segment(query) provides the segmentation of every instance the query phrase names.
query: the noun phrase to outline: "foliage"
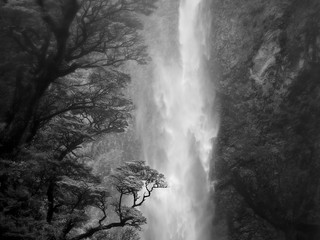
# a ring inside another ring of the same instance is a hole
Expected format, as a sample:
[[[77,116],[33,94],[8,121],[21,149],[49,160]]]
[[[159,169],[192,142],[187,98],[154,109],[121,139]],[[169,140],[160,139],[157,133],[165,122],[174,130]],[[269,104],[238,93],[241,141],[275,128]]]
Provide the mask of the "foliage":
[[[110,186],[100,180],[90,167],[92,160],[85,150],[85,146],[107,133],[119,133],[126,130],[133,106],[131,102],[124,94],[124,89],[130,81],[130,76],[123,71],[123,64],[130,60],[142,64],[147,63],[148,57],[140,32],[143,26],[140,21],[141,15],[150,15],[155,8],[156,1],[132,0],[119,1],[89,0],[63,0],[59,1],[45,0],[1,1],[0,8],[0,51],[3,56],[0,61],[0,99],[1,103],[0,116],[0,221],[0,239],[78,239],[111,237],[107,230],[117,227],[127,227],[114,234],[125,239],[137,239],[136,228],[145,223],[145,219],[135,206],[126,206],[122,201],[123,193],[111,191],[118,185]],[[134,171],[136,182],[149,180],[148,185],[139,185],[140,190],[145,187],[148,194],[141,196],[144,201],[154,188],[161,187],[157,181],[163,181],[163,176],[139,162],[141,173]],[[130,168],[126,165],[115,172],[124,169],[129,174],[135,164],[131,163]],[[99,212],[96,219],[92,221],[91,208]],[[123,177],[123,187],[130,183]],[[138,192],[133,192],[135,198],[139,199]]]
[[[34,115],[42,101],[43,97],[51,85],[61,81],[65,83],[65,77],[82,69],[105,67],[106,77],[127,77],[115,70],[126,61],[133,60],[139,63],[145,63],[147,55],[138,31],[142,27],[137,14],[149,14],[155,7],[155,1],[130,0],[126,1],[100,1],[84,0],[79,2],[75,0],[53,1],[34,1],[26,0],[21,2],[11,1],[1,7],[1,20],[0,24],[2,29],[3,41],[7,42],[3,51],[7,57],[1,60],[2,71],[4,76],[2,83],[10,94],[6,100],[8,108],[0,114],[4,120],[0,142],[3,150],[10,151],[32,137],[38,126],[38,122],[34,119]],[[14,61],[14,65],[9,63]]]
[[[1,185],[1,221],[2,237],[6,239],[42,239],[46,238],[55,239],[82,239],[90,237],[99,232],[114,228],[127,226],[139,229],[141,225],[146,224],[146,219],[137,208],[149,197],[155,188],[166,188],[166,183],[163,175],[140,162],[131,162],[117,168],[111,176],[112,188],[101,183],[99,179],[91,173],[91,169],[73,159],[62,163],[48,162],[44,162],[41,167],[38,162],[25,160],[16,165],[10,161],[1,161],[2,167],[1,178],[8,180]],[[89,207],[96,209],[98,218],[91,223]],[[125,205],[124,196],[132,196],[133,204]],[[54,165],[57,169],[54,173],[50,164]],[[47,194],[47,202],[42,199]],[[134,233],[128,234],[133,236],[127,239],[134,238]],[[117,192],[112,192],[113,187]],[[30,168],[34,169],[30,174]],[[49,181],[49,188],[46,187]]]

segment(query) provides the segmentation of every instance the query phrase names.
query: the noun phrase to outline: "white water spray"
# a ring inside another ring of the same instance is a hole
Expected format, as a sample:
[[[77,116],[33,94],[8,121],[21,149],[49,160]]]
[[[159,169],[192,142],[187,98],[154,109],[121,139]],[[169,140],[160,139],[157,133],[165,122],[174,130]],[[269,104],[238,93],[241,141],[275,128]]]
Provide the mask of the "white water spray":
[[[140,112],[138,111],[137,121],[141,131],[145,159],[152,167],[165,174],[170,188],[155,192],[144,210],[148,220],[147,230],[145,229],[143,239],[148,240],[204,240],[210,237],[204,228],[213,214],[212,209],[207,209],[207,203],[210,185],[208,176],[212,151],[213,139],[216,135],[217,127],[212,113],[214,101],[214,90],[212,86],[212,80],[208,79],[204,65],[204,59],[209,51],[206,39],[211,27],[206,23],[210,23],[210,19],[203,19],[208,16],[203,12],[202,0],[181,0],[179,10],[179,57],[172,56],[168,57],[163,54],[164,49],[156,51],[153,55],[154,67],[152,94],[149,98],[145,96],[144,100],[151,103],[144,103],[144,108],[140,106]]]

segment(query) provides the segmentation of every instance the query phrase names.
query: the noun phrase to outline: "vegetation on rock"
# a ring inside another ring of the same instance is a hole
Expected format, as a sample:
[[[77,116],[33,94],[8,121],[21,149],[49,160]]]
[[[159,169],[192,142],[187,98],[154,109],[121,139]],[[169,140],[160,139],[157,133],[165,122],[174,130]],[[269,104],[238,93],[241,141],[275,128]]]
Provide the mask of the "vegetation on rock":
[[[228,236],[228,239],[269,239],[306,240],[319,239],[320,220],[319,201],[320,184],[319,143],[320,132],[319,117],[320,64],[319,57],[319,37],[320,21],[319,17],[320,5],[318,1],[221,1],[217,0],[212,3],[213,15],[213,31],[212,42],[216,58],[215,69],[218,73],[218,90],[221,102],[221,127],[217,142],[217,159],[215,170],[217,183],[216,190],[217,214],[215,224],[220,231],[220,235]],[[223,230],[222,225],[227,225],[227,229]]]

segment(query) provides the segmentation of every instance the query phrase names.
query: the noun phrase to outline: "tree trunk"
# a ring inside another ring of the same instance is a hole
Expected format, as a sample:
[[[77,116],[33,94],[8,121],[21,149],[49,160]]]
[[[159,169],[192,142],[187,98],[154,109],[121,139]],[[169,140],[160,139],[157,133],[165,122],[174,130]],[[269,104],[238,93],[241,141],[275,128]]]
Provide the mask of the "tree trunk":
[[[10,153],[17,147],[22,144],[26,142],[31,133],[28,133],[34,125],[33,121],[34,114],[38,106],[40,100],[50,84],[55,78],[52,71],[58,68],[53,64],[46,68],[49,69],[40,76],[38,78],[30,76],[24,76],[28,79],[23,79],[22,75],[26,75],[29,73],[21,72],[17,78],[16,88],[12,106],[12,110],[7,122],[7,126],[4,131],[0,139],[0,153]],[[21,81],[28,82],[23,84],[22,85]],[[36,133],[32,133],[33,135]]]
[[[0,139],[1,147],[1,152],[9,153],[21,143],[21,140],[29,124],[35,110],[37,101],[38,100],[35,96],[35,92],[33,87],[29,85],[18,90],[16,90],[19,95],[18,99],[16,96],[13,104],[12,111],[11,115],[8,120],[7,125]]]

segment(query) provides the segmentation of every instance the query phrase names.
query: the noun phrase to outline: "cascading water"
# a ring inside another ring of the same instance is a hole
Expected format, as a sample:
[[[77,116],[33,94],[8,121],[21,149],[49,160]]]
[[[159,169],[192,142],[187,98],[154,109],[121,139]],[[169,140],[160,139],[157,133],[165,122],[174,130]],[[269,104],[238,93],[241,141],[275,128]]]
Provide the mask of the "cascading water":
[[[142,138],[142,144],[145,160],[154,168],[165,174],[169,185],[168,189],[162,189],[153,193],[152,197],[143,210],[149,221],[143,235],[144,240],[204,240],[210,238],[205,228],[213,214],[212,209],[207,209],[210,186],[208,175],[213,142],[217,129],[213,113],[214,93],[212,82],[208,77],[204,63],[209,51],[206,39],[210,29],[207,9],[203,0],[181,0],[179,10],[178,36],[179,40],[179,54],[164,54],[173,42],[167,40],[162,49],[157,49],[151,44],[150,48],[156,49],[151,54],[154,62],[152,78],[152,88],[148,93],[144,93],[142,103],[138,104],[137,125]]]

